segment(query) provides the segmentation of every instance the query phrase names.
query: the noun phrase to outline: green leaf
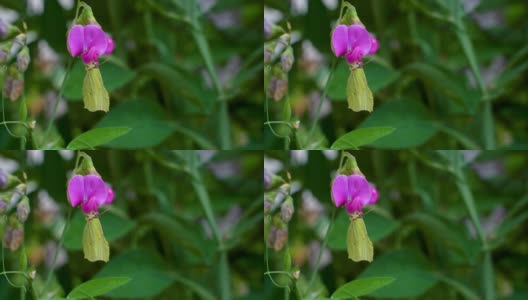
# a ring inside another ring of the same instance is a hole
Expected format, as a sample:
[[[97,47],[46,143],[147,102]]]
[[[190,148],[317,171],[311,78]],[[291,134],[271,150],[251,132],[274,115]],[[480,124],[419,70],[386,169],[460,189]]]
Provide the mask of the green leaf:
[[[101,278],[111,276],[127,276],[132,279],[126,286],[117,288],[105,296],[112,298],[124,298],[133,299],[153,297],[159,294],[175,281],[166,270],[167,265],[158,255],[139,249],[124,251],[116,257],[111,257],[109,263],[94,277]]]
[[[105,128],[97,128],[83,133],[75,138],[68,144],[67,149],[69,150],[90,149],[94,149],[96,146],[103,145],[116,139],[128,133],[132,129],[124,127],[107,127]]]
[[[393,282],[396,278],[388,277],[369,277],[355,280],[347,283],[339,288],[332,294],[331,299],[347,299],[367,295],[374,291],[379,289]]]
[[[105,214],[101,214],[100,217],[105,237],[109,242],[114,241],[122,237],[132,230],[136,226],[136,222],[123,218],[111,213],[107,213]],[[64,237],[64,246],[70,250],[82,250],[82,233],[86,222],[83,214],[77,211],[72,217],[70,226]]]
[[[369,144],[383,137],[392,133],[396,129],[389,127],[371,127],[369,128],[363,128],[357,129],[339,137],[336,141],[332,144],[331,149],[337,150],[356,149],[364,145]]]
[[[104,63],[99,66],[105,87],[109,93],[110,93],[125,85],[135,78],[136,74],[134,71],[115,63],[110,60]],[[83,80],[86,73],[84,65],[80,59],[76,59],[76,60],[72,67],[67,81],[64,86],[63,95],[68,101],[78,101],[82,100],[82,90]]]
[[[366,214],[363,216],[367,229],[368,235],[371,241],[374,242],[378,241],[386,237],[392,233],[400,227],[400,223],[394,220],[373,212],[370,213]]]
[[[127,277],[105,277],[91,280],[83,283],[76,287],[68,294],[67,299],[82,299],[91,298],[103,295],[110,291],[115,289],[126,284],[131,280]]]
[[[370,297],[377,298],[407,298],[417,297],[421,295],[431,288],[437,283],[438,279],[432,274],[430,265],[420,253],[409,250],[398,250],[385,253],[379,257],[374,256],[374,261],[358,278],[367,278],[377,276],[387,276],[396,278],[393,284],[384,287],[370,294]]]
[[[170,123],[164,120],[165,116],[161,108],[155,102],[144,99],[127,100],[116,107],[111,109],[109,113],[96,125],[97,128],[119,126],[125,126],[129,127],[133,130],[125,136],[120,137],[106,145],[111,148],[124,149],[133,149],[157,146],[172,134],[175,130]]]
[[[413,100],[392,100],[377,108],[360,126],[361,128],[374,127],[391,127],[396,129],[393,133],[378,140],[369,145],[373,147],[385,149],[399,149],[419,146],[425,143],[436,134],[437,129],[431,121],[424,106],[418,102]]]

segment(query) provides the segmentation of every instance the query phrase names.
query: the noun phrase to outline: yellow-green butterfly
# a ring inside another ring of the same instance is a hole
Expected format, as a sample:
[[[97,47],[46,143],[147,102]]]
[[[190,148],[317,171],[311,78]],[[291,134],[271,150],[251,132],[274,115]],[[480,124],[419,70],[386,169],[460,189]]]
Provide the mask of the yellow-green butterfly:
[[[374,102],[372,93],[369,88],[365,74],[363,68],[356,66],[350,66],[350,73],[347,84],[347,99],[348,105],[350,109],[356,112],[365,110],[371,112],[373,111],[373,102]]]
[[[108,112],[109,108],[109,96],[104,86],[103,80],[100,72],[98,67],[93,64],[89,64],[86,69],[87,72],[84,79],[83,84],[83,97],[84,105],[86,109],[92,112],[99,111],[103,111]]]
[[[109,246],[104,236],[103,230],[98,216],[96,214],[87,216],[85,227],[83,233],[83,250],[85,258],[86,259],[91,262],[100,261],[108,262],[109,258]]]
[[[365,224],[360,214],[354,214],[350,216],[350,223],[347,234],[347,247],[348,255],[350,259],[356,262],[361,261],[365,261],[372,262],[373,258],[373,246],[368,236]]]

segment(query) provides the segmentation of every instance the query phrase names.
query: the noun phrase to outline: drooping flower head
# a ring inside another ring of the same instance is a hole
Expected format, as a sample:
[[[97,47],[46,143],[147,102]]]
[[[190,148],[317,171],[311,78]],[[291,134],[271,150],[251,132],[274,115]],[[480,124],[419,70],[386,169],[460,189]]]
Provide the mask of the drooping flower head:
[[[379,46],[376,38],[366,30],[365,26],[361,23],[354,7],[346,2],[345,1],[347,10],[344,15],[340,18],[338,26],[332,31],[331,44],[334,54],[338,57],[344,56],[349,64],[354,64],[361,63],[364,56],[375,54],[377,51]]]
[[[67,42],[68,50],[73,57],[81,56],[86,68],[86,75],[83,84],[83,100],[85,108],[91,112],[100,111],[108,112],[110,104],[109,95],[104,85],[103,79],[98,67],[99,56],[111,54],[114,49],[114,41],[108,34],[103,31],[101,27],[97,22],[90,7],[85,2],[80,2],[82,9],[80,15],[75,19],[74,24],[68,33]]]
[[[332,184],[332,197],[334,204],[338,207],[345,205],[346,209],[349,214],[358,213],[362,212],[363,206],[372,205],[377,201],[377,191],[375,187],[371,186],[364,176],[357,174],[348,176],[344,175],[338,175],[334,180]]]
[[[345,206],[348,213],[351,214],[361,214],[363,206],[372,205],[376,203],[378,198],[378,192],[374,185],[370,184],[358,168],[355,160],[352,155],[346,153],[347,159],[346,163],[341,167],[340,172],[341,174],[334,179],[331,190],[332,200],[337,207]]]
[[[74,25],[68,33],[67,44],[70,54],[74,57],[81,56],[84,64],[97,63],[100,56],[111,54],[114,49],[114,43],[111,37],[103,31],[99,25],[95,24],[90,24],[85,26],[81,25]]]
[[[96,172],[91,159],[88,157],[83,159],[80,167],[76,170],[77,174],[70,179],[68,183],[67,192],[68,199],[73,208],[74,207],[81,206],[83,213],[88,215],[97,214],[99,207],[111,204],[114,198],[114,193],[111,187],[104,182],[100,175]]]
[[[69,180],[67,193],[69,201],[72,207],[81,206],[82,210],[85,214],[97,213],[100,206],[108,205],[112,203],[114,196],[112,188],[105,183],[99,175],[88,175],[84,176],[80,175],[75,175]]]

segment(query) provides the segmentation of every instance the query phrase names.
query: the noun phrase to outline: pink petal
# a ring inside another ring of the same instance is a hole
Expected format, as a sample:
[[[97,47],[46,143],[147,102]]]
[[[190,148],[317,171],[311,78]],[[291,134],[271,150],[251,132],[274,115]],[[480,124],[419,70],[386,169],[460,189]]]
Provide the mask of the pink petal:
[[[376,203],[378,199],[378,192],[375,186],[373,185],[371,185],[372,194],[370,199],[368,205],[371,205]]]
[[[378,50],[379,46],[378,41],[372,34],[371,36],[371,48],[368,53],[368,55],[370,55],[375,54]]]
[[[98,54],[96,49],[94,48],[90,48],[89,51],[82,53],[82,59],[85,64],[93,63],[98,62],[99,55]]]
[[[106,51],[108,45],[107,36],[105,32],[97,25],[90,24],[86,26],[84,30],[84,35],[87,51],[90,51],[91,49],[95,49],[95,53],[99,56],[103,55]]]
[[[363,26],[359,25],[350,25],[348,28],[348,38],[352,51],[356,51],[356,57],[359,56],[363,56],[368,54],[372,45],[371,37],[367,30]]]
[[[83,176],[79,175],[74,175],[70,180],[68,184],[67,191],[68,199],[73,208],[74,207],[75,207],[82,203],[84,198],[84,181]]]
[[[334,53],[337,57],[344,55],[350,47],[348,39],[347,27],[344,25],[338,25],[334,30],[332,34],[331,43],[332,48]]]
[[[70,30],[68,33],[67,42],[67,46],[70,53],[73,57],[75,57],[79,55],[83,52],[84,48],[84,29],[82,25],[74,25]]]
[[[349,214],[357,213],[358,212],[362,212],[362,204],[359,198],[356,197],[346,203],[346,209]]]
[[[88,214],[99,211],[98,210],[98,204],[95,198],[91,198],[81,204],[81,206],[83,213]]]
[[[108,189],[107,197],[103,203],[99,205],[108,205],[112,203],[114,198],[114,192],[112,188],[108,185],[107,186],[107,191]]]
[[[334,180],[332,184],[332,187],[331,192],[333,201],[336,206],[339,207],[346,203],[349,194],[348,190],[348,186],[347,177],[344,175],[338,175]]]
[[[95,175],[87,175],[84,179],[85,194],[87,199],[84,203],[89,209],[94,209],[91,211],[97,211],[97,206],[98,206],[105,202],[108,196],[108,189],[106,183],[99,176]]]
[[[369,201],[372,195],[371,187],[365,177],[361,175],[352,175],[348,177],[348,182],[349,192],[352,200],[357,199],[361,205]]]
[[[104,54],[104,55],[108,55],[112,53],[115,47],[113,39],[108,35],[107,36],[107,48]]]

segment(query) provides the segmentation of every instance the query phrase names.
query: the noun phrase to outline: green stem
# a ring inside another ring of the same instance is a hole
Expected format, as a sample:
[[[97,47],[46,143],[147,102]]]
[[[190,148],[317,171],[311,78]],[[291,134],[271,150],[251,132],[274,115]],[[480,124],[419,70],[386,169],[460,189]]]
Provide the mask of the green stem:
[[[334,73],[337,63],[337,59],[334,58],[333,61],[329,76],[326,82],[324,90],[313,121],[311,128],[307,137],[305,145],[309,146],[310,147],[311,140],[313,135],[320,116],[321,110],[323,103],[325,100],[329,85],[333,77]]]
[[[331,232],[335,219],[337,212],[337,208],[333,208],[333,210],[331,220],[327,230],[325,234],[324,240],[319,253],[318,256],[316,263],[314,267],[312,275],[306,290],[305,295],[308,295],[310,290],[311,289],[317,273],[318,271],[322,256],[323,253],[328,241],[328,237],[330,232]]]
[[[41,145],[45,145],[46,142],[49,136],[51,129],[52,126],[55,119],[58,107],[58,105],[61,100],[64,88],[67,81],[69,77],[73,63],[73,59],[70,58],[68,63],[67,70],[62,83],[61,86],[57,99],[54,105],[52,113],[50,117],[49,122],[42,141]]]
[[[220,290],[221,300],[231,300],[230,277],[229,263],[228,261],[227,250],[224,245],[223,239],[218,225],[215,219],[208,192],[203,182],[199,169],[199,161],[196,153],[192,153],[189,156],[189,164],[191,169],[192,179],[192,185],[204,212],[213,233],[213,235],[217,243],[220,256],[218,270],[218,277]]]
[[[456,34],[473,73],[475,77],[482,96],[481,102],[483,102],[482,113],[482,135],[484,147],[487,150],[492,150],[496,149],[495,127],[492,110],[492,106],[487,88],[482,78],[481,73],[476,56],[473,45],[470,39],[464,24],[460,18],[456,23],[457,27]]]
[[[229,114],[228,107],[223,88],[218,76],[211,53],[209,44],[204,34],[197,15],[191,17],[192,29],[192,34],[207,69],[211,77],[217,93],[217,99],[219,108],[218,123],[218,131],[220,146],[221,150],[227,150],[232,149],[231,135]]]
[[[61,234],[60,240],[54,255],[47,278],[43,287],[41,294],[44,294],[48,286],[54,270],[58,256],[59,253],[62,247],[64,240],[65,234],[67,231],[69,226],[72,213],[72,209],[70,207],[67,218],[66,223],[63,230]]]
[[[468,211],[473,224],[477,232],[477,234],[481,242],[484,254],[482,283],[484,290],[485,300],[495,300],[495,279],[492,260],[491,250],[487,242],[486,237],[481,225],[478,215],[474,199],[462,169],[457,168],[455,172],[458,178],[456,184]]]

